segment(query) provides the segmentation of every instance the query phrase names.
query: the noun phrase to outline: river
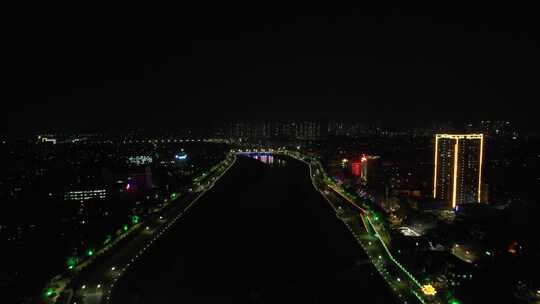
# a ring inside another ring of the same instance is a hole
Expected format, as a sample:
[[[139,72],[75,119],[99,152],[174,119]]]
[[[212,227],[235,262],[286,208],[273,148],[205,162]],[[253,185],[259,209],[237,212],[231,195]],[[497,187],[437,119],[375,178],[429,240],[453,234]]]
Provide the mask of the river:
[[[203,197],[165,234],[144,255],[118,282],[112,296],[112,303],[353,303],[398,303],[395,298],[367,258],[364,252],[324,199],[312,186],[306,164],[290,158],[275,158],[272,165],[241,155],[235,164],[209,192]]]

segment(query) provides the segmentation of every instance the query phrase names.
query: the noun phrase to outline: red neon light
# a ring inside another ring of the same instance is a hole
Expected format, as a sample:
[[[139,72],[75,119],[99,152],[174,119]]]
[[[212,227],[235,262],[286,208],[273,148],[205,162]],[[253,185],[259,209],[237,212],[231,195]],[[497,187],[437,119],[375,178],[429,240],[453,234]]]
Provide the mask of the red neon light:
[[[351,169],[352,175],[356,176],[360,176],[361,172],[361,163],[357,162],[353,162],[351,166]]]

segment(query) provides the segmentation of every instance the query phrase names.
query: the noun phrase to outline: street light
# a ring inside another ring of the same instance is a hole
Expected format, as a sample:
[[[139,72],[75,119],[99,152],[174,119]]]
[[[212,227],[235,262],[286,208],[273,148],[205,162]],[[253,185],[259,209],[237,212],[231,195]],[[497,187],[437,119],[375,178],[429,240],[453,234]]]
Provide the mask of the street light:
[[[75,257],[69,257],[67,260],[68,269],[70,270],[74,269],[74,268],[78,262],[78,259]]]
[[[109,243],[112,239],[112,236],[111,235],[107,235],[103,244],[104,244],[104,245]]]

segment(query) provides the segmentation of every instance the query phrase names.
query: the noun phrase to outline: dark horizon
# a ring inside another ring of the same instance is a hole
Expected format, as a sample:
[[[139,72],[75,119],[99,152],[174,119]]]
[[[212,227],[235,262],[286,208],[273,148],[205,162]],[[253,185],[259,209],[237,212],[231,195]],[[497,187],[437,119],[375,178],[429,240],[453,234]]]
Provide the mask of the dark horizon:
[[[224,120],[340,119],[370,122],[379,121],[390,125],[405,126],[434,121],[506,120],[536,129],[540,126],[534,119],[531,102],[540,97],[535,87],[540,66],[537,21],[527,9],[470,7],[466,10],[458,8],[416,7],[330,9],[324,8],[266,8],[226,6],[209,10],[193,7],[181,9],[177,15],[156,15],[148,11],[144,18],[126,13],[118,16],[112,11],[105,14],[79,13],[72,15],[27,15],[28,22],[20,26],[21,33],[9,36],[11,54],[8,69],[8,87],[14,93],[6,102],[5,128],[26,131],[48,128],[111,129],[149,125],[165,128]]]

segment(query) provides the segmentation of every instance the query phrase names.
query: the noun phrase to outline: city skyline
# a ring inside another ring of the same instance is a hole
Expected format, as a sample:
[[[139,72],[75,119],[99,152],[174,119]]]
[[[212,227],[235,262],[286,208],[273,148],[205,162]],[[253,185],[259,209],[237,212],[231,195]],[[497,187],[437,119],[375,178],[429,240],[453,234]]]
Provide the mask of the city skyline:
[[[540,249],[537,227],[540,204],[540,125],[535,105],[540,98],[540,19],[532,5],[443,4],[355,5],[252,3],[177,3],[173,6],[103,5],[91,2],[81,6],[50,3],[6,9],[3,101],[0,125],[0,246],[0,289],[3,303],[47,304],[232,303],[352,303],[360,301],[389,304],[540,303],[540,277],[537,272]]]
[[[285,137],[309,140],[319,140],[331,136],[346,136],[350,137],[379,135],[384,136],[394,135],[415,136],[430,136],[434,133],[458,134],[463,132],[482,133],[487,138],[500,138],[523,139],[539,137],[540,133],[535,130],[508,120],[452,121],[429,122],[424,121],[414,126],[398,125],[390,125],[379,121],[374,123],[354,120],[301,119],[260,120],[249,119],[235,120],[231,119],[211,122],[207,124],[201,123],[163,127],[159,126],[130,126],[126,125],[112,130],[107,127],[57,127],[51,126],[25,130],[15,129],[5,129],[0,132],[4,139],[33,136],[37,136],[40,141],[48,141],[64,140],[69,137],[82,138],[101,136],[118,136],[122,134],[130,136],[139,136],[143,135],[163,137],[172,136],[219,138],[231,137],[247,137],[265,139]]]

